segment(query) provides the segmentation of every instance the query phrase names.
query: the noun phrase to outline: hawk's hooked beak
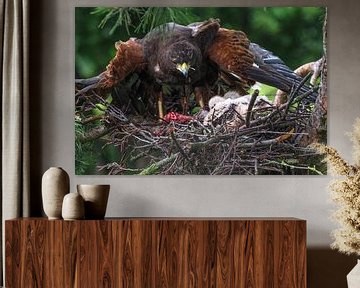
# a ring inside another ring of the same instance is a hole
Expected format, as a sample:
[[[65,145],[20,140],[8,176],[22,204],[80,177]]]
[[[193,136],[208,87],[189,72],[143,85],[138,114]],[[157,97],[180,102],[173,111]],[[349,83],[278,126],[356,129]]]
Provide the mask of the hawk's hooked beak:
[[[186,62],[180,64],[179,62],[176,66],[177,71],[178,69],[186,78],[188,75],[188,73],[190,68],[190,64],[188,63],[184,63]]]

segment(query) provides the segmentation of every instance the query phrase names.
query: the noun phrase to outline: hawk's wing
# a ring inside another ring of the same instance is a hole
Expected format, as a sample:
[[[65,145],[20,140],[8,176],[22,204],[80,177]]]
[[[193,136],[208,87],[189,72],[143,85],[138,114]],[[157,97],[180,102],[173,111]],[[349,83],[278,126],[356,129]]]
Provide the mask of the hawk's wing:
[[[213,42],[217,35],[220,28],[220,25],[219,20],[215,19],[209,19],[209,20],[202,22],[192,23],[185,27],[187,27],[191,29],[191,35],[195,40],[199,46],[201,50],[205,53],[212,44],[213,46]]]
[[[290,92],[293,86],[299,84],[303,79],[295,73],[278,57],[269,51],[261,47],[257,44],[250,42],[245,33],[238,31],[220,28],[218,33],[208,51],[209,58],[217,64],[221,71],[225,75],[227,79],[232,78],[245,90],[246,90],[257,81],[277,88],[286,92]],[[300,89],[300,93],[304,93],[310,90],[308,86],[304,86]]]
[[[255,43],[250,43],[249,49],[254,56],[254,65],[248,69],[247,69],[246,73],[248,77],[257,81],[277,88],[281,90],[286,92],[290,92],[294,84],[298,84],[301,82],[302,78],[295,73],[278,57],[271,52],[263,48]]]
[[[244,72],[254,64],[254,56],[249,49],[250,42],[244,32],[220,28],[213,42],[208,50],[208,56],[210,60],[216,63],[219,67],[220,71],[229,77],[233,76],[241,87],[246,90],[254,83],[249,79]]]
[[[101,90],[106,90],[113,87],[118,83],[123,80],[126,76],[133,72],[143,70],[146,66],[146,61],[144,55],[143,46],[139,40],[135,39],[131,39],[123,43],[120,41],[115,43],[116,53],[115,57],[113,58],[107,66],[105,71],[99,75],[88,79],[76,79],[75,84],[83,86],[83,88],[77,92],[77,95],[82,94],[92,89]]]
[[[254,43],[250,43],[249,49],[255,57],[255,64],[246,71],[246,73],[250,79],[275,87],[285,92],[289,93],[295,87],[299,86],[303,79],[302,77],[297,74],[292,70],[278,57],[271,52]],[[311,99],[315,100],[318,95],[316,91],[311,92],[309,91],[313,88],[305,84],[300,87],[299,93],[302,94],[310,92]]]
[[[115,86],[127,76],[131,73],[144,70],[151,61],[159,53],[158,49],[170,42],[163,40],[177,41],[180,39],[185,39],[185,41],[191,41],[199,46],[200,50],[204,52],[212,42],[220,26],[218,20],[211,19],[207,21],[199,23],[195,23],[185,26],[174,23],[167,23],[151,30],[143,39],[131,39],[125,42],[118,41],[115,45],[117,50],[116,55],[107,66],[105,71],[99,75],[88,79],[76,79],[74,83],[82,88],[75,95],[82,94],[92,89],[101,90],[106,90]],[[164,44],[160,47],[158,43]]]

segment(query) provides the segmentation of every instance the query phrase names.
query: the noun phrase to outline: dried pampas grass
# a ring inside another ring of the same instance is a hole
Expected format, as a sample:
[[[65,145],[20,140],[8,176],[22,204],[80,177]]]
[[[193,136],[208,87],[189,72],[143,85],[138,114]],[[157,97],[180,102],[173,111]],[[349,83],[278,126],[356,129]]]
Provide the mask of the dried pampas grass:
[[[325,161],[329,164],[332,174],[337,177],[330,183],[329,187],[331,191],[331,198],[338,205],[338,209],[331,217],[343,226],[335,230],[332,234],[334,241],[331,246],[333,248],[347,254],[356,254],[360,256],[360,118],[358,118],[355,123],[350,138],[353,143],[354,166],[350,164],[342,158],[336,149],[322,144],[317,144],[311,145],[318,151],[326,155]]]

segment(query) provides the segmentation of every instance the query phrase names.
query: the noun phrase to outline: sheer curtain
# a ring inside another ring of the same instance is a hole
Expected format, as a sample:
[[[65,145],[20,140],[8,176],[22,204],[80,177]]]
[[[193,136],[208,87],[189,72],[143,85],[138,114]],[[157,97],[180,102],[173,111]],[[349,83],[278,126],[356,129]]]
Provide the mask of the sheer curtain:
[[[1,146],[2,150],[1,155],[1,185],[2,183],[1,191],[2,211],[1,215],[2,229],[2,256],[1,254],[2,271],[4,271],[5,256],[4,229],[4,220],[13,218],[29,216],[29,117],[28,70],[29,14],[29,0],[0,0],[1,9],[0,14],[1,44],[0,48],[1,74],[1,131],[2,139]],[[1,283],[4,281],[4,272],[2,276]]]

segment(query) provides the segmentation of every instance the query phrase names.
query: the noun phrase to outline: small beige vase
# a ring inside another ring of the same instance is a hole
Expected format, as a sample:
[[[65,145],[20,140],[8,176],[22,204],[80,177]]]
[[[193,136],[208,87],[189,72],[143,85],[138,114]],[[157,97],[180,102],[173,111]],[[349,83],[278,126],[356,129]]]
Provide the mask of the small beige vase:
[[[77,185],[77,189],[78,193],[82,196],[85,202],[85,219],[104,219],[106,212],[107,205],[110,188],[110,185],[105,185],[81,184]]]
[[[356,265],[355,266],[350,272],[347,276],[347,280],[348,288],[359,288],[360,286],[360,260],[358,260]]]
[[[80,194],[75,192],[76,193],[70,193],[64,196],[62,208],[62,216],[64,220],[77,220],[84,219],[85,214],[84,209],[84,201],[81,195]]]
[[[49,219],[61,219],[62,205],[63,199],[65,195],[69,193],[69,176],[66,171],[59,167],[51,167],[43,174],[42,181],[42,192],[43,208],[45,213]]]

